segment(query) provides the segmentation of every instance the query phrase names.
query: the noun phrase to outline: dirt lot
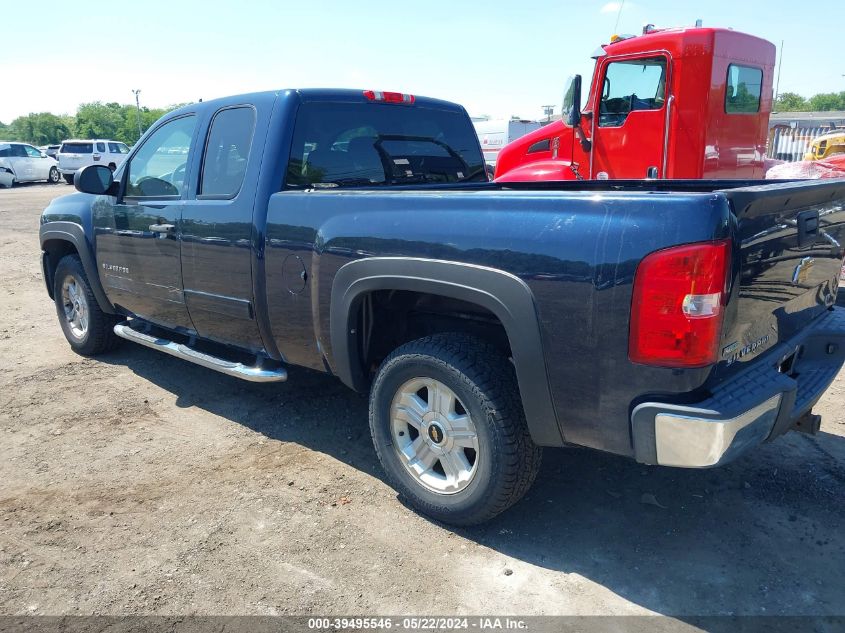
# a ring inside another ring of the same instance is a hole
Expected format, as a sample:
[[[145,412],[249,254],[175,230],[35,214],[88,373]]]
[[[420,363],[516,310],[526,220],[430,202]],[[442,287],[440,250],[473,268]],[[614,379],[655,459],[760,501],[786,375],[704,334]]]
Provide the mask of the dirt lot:
[[[658,469],[587,450],[549,450],[539,479],[527,498],[506,514],[481,528],[453,531],[409,511],[384,482],[368,436],[365,400],[324,375],[294,369],[283,386],[244,383],[128,343],[112,354],[94,361],[73,355],[63,339],[38,269],[38,214],[51,198],[72,191],[64,184],[0,189],[0,435],[0,614],[252,614],[317,613],[380,614],[425,613],[456,614],[845,614],[845,373],[840,375],[817,409],[825,416],[817,438],[793,433],[722,469],[703,471]]]

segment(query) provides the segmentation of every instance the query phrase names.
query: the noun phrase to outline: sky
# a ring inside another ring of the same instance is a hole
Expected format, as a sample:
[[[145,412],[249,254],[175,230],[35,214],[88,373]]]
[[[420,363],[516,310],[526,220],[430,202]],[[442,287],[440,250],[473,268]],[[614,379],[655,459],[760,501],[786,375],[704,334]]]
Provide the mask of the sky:
[[[620,12],[620,1],[489,0],[482,2],[427,0],[423,2],[312,0],[293,2],[286,0],[140,0],[110,3],[80,0],[61,10],[45,10],[44,4],[0,0],[4,46],[0,63],[0,122],[33,112],[75,113],[78,104],[92,101],[133,103],[132,89],[140,89],[141,106],[155,107],[258,90],[309,87],[332,87],[391,90],[445,99],[463,104],[473,116],[542,118],[542,105],[553,104],[559,113],[565,77],[580,72],[588,83],[593,63],[589,56],[614,33],[640,33],[645,22],[663,26],[692,25],[698,17],[708,26],[722,26],[757,35],[784,47],[780,91],[810,95],[845,90],[845,57],[841,55],[842,0],[771,1],[745,0],[626,0]]]

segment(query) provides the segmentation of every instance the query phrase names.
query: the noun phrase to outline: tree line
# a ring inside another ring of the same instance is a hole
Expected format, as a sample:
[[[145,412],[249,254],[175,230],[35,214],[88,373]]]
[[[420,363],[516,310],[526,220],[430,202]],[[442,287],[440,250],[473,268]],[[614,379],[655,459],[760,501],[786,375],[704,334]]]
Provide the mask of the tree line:
[[[775,101],[773,110],[782,112],[805,111],[845,111],[845,91],[835,93],[823,93],[817,94],[809,98],[805,98],[797,93],[788,92],[780,94]]]
[[[38,145],[57,144],[69,138],[102,138],[120,141],[132,145],[139,139],[139,115],[135,104],[126,104],[93,102],[79,105],[75,115],[56,115],[50,112],[32,113],[17,118],[7,125],[0,121],[0,140],[21,141]],[[182,105],[181,104],[163,108],[140,108],[140,126],[143,132],[165,113]]]

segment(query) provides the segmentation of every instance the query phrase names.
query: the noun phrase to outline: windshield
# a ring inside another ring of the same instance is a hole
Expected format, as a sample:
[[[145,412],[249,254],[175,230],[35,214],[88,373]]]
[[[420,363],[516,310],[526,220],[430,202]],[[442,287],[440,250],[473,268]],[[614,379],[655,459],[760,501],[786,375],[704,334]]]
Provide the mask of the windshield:
[[[298,114],[287,177],[288,188],[389,185],[481,181],[488,179],[483,167],[483,159],[473,127],[463,112],[418,106],[401,106],[384,104],[311,102],[303,104]]]

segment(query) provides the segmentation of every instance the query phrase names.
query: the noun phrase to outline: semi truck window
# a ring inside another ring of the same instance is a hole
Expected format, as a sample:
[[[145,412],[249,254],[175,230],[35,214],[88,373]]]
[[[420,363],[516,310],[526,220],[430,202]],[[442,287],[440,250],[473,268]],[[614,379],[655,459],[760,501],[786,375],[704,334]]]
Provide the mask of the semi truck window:
[[[204,154],[199,192],[200,196],[211,196],[219,198],[232,198],[236,196],[241,187],[245,174],[255,126],[255,110],[251,107],[237,107],[225,109],[217,113],[212,122]]]
[[[156,130],[146,140],[133,157],[127,168],[127,182],[125,195],[129,197],[179,197],[184,189],[186,167],[190,157],[189,152],[196,122],[195,115],[189,115],[168,121]]]
[[[759,113],[762,88],[763,73],[761,69],[750,67],[730,64],[728,68],[726,86],[725,113]]]
[[[475,131],[465,113],[456,110],[428,107],[418,103],[412,106],[373,103],[333,102],[305,102],[298,112],[285,184],[287,188],[368,186],[483,181],[487,180],[483,158]]]
[[[632,110],[657,110],[663,107],[665,101],[666,81],[666,60],[663,56],[640,59],[612,62],[607,65],[602,86],[601,100],[599,106],[599,127],[617,127],[623,124]]]

